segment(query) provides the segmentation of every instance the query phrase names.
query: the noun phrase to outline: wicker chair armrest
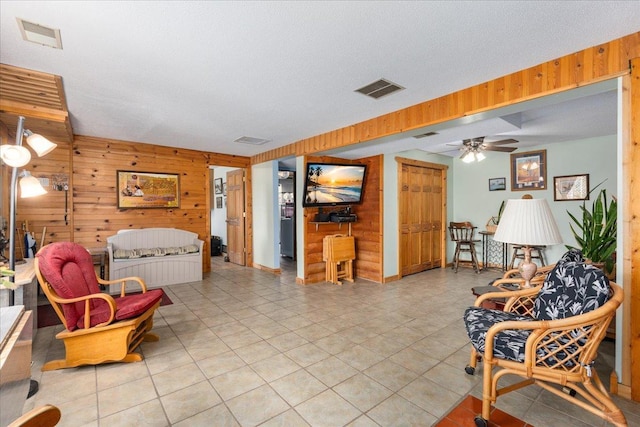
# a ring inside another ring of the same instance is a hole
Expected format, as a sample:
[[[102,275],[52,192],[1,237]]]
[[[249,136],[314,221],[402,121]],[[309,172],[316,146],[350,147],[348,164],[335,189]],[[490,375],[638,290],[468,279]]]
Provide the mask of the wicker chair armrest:
[[[538,286],[524,289],[514,290],[508,290],[501,288],[505,290],[496,290],[496,292],[489,292],[478,296],[474,303],[474,306],[479,307],[481,306],[483,302],[490,299],[501,298],[507,299],[507,303],[513,299],[518,299],[524,297],[529,298],[536,295],[540,289],[541,285]]]
[[[530,321],[508,321],[497,323],[488,329],[485,341],[487,343],[494,343],[496,334],[502,331],[509,330],[531,330],[532,332],[525,345],[525,365],[529,366],[553,364],[555,368],[558,364],[566,363],[566,359],[560,362],[548,362],[548,356],[554,356],[553,352],[544,352],[544,360],[539,358],[537,350],[541,348],[548,350],[550,342],[557,341],[560,349],[567,345],[567,340],[578,346],[580,338],[586,340],[581,346],[587,349],[583,352],[576,353],[577,360],[573,360],[575,369],[579,369],[581,365],[590,363],[596,356],[597,345],[604,337],[606,329],[622,299],[622,290],[618,285],[611,283],[615,293],[603,306],[586,313],[556,320]],[[493,345],[485,345],[485,357],[490,361],[493,357]],[[566,337],[565,342],[559,341],[559,337]],[[583,334],[576,334],[576,330],[582,330]],[[523,291],[515,291],[519,293]]]
[[[108,286],[116,284],[120,284],[121,286],[120,296],[123,297],[126,295],[126,286],[127,282],[136,282],[141,288],[143,293],[147,292],[147,288],[145,283],[143,279],[139,277],[131,276],[132,277],[127,277],[119,279],[111,280],[105,280],[98,277],[98,283],[101,285]]]

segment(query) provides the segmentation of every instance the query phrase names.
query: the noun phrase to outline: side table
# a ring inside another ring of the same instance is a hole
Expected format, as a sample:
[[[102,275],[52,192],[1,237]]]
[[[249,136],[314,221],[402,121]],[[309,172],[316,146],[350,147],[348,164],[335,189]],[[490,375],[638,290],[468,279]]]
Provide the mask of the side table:
[[[488,270],[489,257],[489,253],[491,249],[491,242],[493,241],[492,236],[496,233],[494,232],[485,230],[478,233],[482,236],[482,247],[483,245],[482,260],[483,264],[482,269],[484,271]],[[507,261],[508,253],[508,243],[494,242],[500,246],[495,248],[495,254],[498,254],[502,262],[502,271],[507,271],[508,259]]]

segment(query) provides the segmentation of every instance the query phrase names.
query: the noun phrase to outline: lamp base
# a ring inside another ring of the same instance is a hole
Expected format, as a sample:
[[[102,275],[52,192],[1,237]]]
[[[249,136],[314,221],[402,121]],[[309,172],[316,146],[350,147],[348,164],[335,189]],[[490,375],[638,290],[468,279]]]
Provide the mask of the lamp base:
[[[530,280],[536,275],[537,269],[537,265],[531,261],[531,247],[525,245],[523,248],[524,255],[524,259],[518,267],[518,269],[522,277],[526,281],[522,288],[530,288],[531,286]]]

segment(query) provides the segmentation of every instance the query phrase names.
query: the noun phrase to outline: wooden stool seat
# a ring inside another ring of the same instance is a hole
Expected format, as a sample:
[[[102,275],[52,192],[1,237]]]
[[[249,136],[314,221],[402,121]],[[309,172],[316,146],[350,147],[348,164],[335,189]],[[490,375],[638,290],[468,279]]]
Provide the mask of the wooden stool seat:
[[[546,246],[531,246],[531,259],[533,263],[535,258],[540,261],[540,266],[546,266],[543,252]],[[524,251],[522,245],[513,245],[513,252],[511,260],[509,265],[509,269],[513,269],[516,259],[524,260]]]

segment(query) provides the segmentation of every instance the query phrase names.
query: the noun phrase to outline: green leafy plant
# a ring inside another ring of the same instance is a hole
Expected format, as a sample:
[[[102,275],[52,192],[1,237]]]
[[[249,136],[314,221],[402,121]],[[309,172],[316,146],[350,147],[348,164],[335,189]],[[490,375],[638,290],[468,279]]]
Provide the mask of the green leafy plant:
[[[604,263],[605,271],[610,272],[613,270],[613,256],[616,250],[617,236],[617,202],[614,196],[608,204],[606,190],[602,189],[594,200],[589,210],[585,200],[580,208],[582,214],[580,219],[567,210],[569,216],[573,222],[570,226],[576,241],[585,258],[589,259],[594,263]],[[565,245],[569,249],[574,249],[573,246]]]
[[[10,277],[14,276],[15,272],[5,267],[0,267],[0,289],[16,289],[16,284],[5,277]]]
[[[498,212],[498,216],[496,221],[496,225],[498,225],[500,221],[501,217],[505,207],[505,201],[503,200],[499,208]]]

